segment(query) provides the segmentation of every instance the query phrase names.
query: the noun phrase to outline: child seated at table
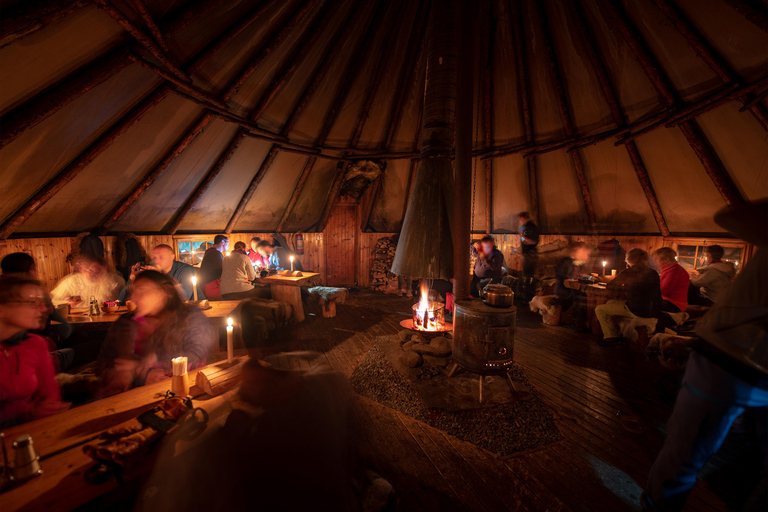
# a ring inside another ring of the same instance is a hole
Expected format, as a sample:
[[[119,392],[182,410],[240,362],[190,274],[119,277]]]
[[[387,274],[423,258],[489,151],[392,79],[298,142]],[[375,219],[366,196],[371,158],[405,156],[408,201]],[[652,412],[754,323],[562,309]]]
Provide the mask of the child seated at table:
[[[626,296],[626,300],[611,300],[595,308],[595,314],[600,323],[604,338],[597,343],[602,346],[612,346],[626,341],[620,334],[614,322],[616,318],[633,318],[656,319],[662,302],[659,275],[648,266],[648,253],[641,249],[635,248],[628,251],[626,257],[627,269],[618,274],[616,278],[607,284],[608,290],[623,291]]]
[[[0,428],[6,427],[52,415],[65,409],[69,406],[61,401],[59,388],[56,382],[53,362],[48,350],[48,343],[44,337],[27,332],[41,328],[47,308],[45,294],[38,282],[28,277],[12,275],[2,275],[0,279],[0,348],[3,354],[0,358]]]
[[[136,310],[124,315],[111,326],[98,358],[96,371],[102,382],[101,397],[126,391],[134,387],[156,382],[171,376],[171,358],[187,356],[189,369],[205,366],[207,356],[216,343],[216,333],[208,318],[197,308],[184,303],[176,287],[175,281],[169,276],[153,270],[138,273],[131,291],[131,299],[136,305]]]

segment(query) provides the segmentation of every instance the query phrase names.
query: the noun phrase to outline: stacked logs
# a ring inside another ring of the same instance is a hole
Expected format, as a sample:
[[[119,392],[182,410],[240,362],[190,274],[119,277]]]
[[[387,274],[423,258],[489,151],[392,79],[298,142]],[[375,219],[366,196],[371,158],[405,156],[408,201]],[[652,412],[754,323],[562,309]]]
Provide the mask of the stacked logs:
[[[384,291],[388,283],[394,276],[391,272],[392,263],[395,255],[396,245],[391,237],[385,237],[378,240],[372,249],[370,273],[371,277],[371,289],[378,291]]]

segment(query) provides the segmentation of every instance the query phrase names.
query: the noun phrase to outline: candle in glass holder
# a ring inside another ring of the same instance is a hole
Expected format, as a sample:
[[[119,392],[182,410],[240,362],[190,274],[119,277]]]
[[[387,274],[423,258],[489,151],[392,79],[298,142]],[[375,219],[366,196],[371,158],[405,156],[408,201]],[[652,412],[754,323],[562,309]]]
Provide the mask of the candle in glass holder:
[[[604,260],[602,263],[603,269],[603,276],[607,275],[606,274],[606,269],[607,261]]]
[[[178,396],[184,397],[189,395],[189,388],[188,373],[187,369],[188,365],[188,358],[182,356],[172,359],[172,372],[171,391]]]
[[[616,275],[617,270],[616,269],[612,269],[611,272],[612,277],[615,277]]]
[[[193,286],[193,299],[196,303],[198,301],[197,284],[197,277],[195,276],[194,275],[191,279]]]
[[[227,333],[227,353],[228,363],[232,364],[233,360],[233,349],[234,345],[233,334],[233,320],[230,316],[227,320],[227,325],[226,329]]]
[[[291,270],[293,273],[294,269],[294,257],[292,254],[289,259],[290,259],[291,266]]]

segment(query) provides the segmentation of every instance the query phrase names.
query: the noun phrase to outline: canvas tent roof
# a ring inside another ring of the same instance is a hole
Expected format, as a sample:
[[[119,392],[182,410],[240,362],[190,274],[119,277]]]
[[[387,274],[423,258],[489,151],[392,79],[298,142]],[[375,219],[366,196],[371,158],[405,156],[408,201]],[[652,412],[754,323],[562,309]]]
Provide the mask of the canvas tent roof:
[[[316,227],[338,174],[340,158],[377,158],[387,163],[368,223],[371,229],[388,233],[399,230],[418,140],[425,74],[423,48],[427,16],[440,2],[340,0],[57,0],[3,2],[0,59],[0,165],[4,190],[0,197],[0,235],[85,231],[102,226],[112,231],[154,232],[307,230]],[[711,216],[728,201],[768,197],[768,108],[766,104],[768,45],[766,14],[762,1],[716,0],[485,0],[477,2],[474,230],[515,231],[517,211],[536,210],[545,233],[711,233],[720,231]],[[616,142],[628,134],[637,137],[628,145]],[[696,115],[691,121],[677,119],[688,111]]]

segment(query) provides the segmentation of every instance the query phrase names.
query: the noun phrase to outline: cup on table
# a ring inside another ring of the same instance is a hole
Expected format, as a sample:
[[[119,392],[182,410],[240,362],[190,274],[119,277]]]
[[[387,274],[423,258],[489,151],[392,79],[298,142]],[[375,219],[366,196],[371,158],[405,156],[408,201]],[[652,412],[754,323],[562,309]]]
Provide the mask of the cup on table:
[[[61,304],[55,307],[56,310],[59,314],[62,317],[66,318],[70,313],[71,309],[70,304],[64,303],[66,304]]]

